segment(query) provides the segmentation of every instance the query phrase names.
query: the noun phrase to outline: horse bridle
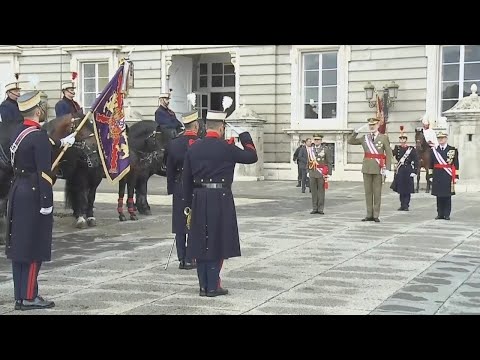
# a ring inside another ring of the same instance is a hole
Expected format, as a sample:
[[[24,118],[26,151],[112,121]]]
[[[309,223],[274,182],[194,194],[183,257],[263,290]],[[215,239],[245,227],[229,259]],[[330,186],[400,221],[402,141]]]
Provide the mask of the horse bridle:
[[[92,146],[88,144],[86,140],[90,138],[95,136],[96,135],[92,133],[85,137],[77,141],[77,139],[75,142],[73,146],[74,147],[82,152],[85,157],[85,160],[89,168],[93,168],[94,166],[94,162],[91,157],[96,153],[98,157],[98,152],[96,144],[96,142],[94,147],[92,149]]]

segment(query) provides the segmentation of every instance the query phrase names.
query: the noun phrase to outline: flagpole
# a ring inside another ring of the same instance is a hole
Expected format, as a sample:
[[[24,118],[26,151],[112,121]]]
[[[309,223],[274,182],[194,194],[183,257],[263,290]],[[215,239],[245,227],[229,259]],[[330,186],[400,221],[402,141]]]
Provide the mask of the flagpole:
[[[69,146],[70,145],[66,144],[65,145],[62,149],[62,150],[52,165],[51,170],[52,171],[54,171],[57,166],[64,155]],[[81,129],[85,124],[92,113],[91,109],[85,116],[73,133],[76,136]]]

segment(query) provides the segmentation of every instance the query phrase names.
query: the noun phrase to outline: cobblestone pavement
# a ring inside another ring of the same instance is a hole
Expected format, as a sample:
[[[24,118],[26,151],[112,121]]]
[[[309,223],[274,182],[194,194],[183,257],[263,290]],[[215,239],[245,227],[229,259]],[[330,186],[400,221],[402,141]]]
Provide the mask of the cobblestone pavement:
[[[41,295],[55,301],[57,305],[54,309],[28,312],[13,311],[13,287],[10,262],[1,253],[0,260],[0,314],[279,314],[457,314],[480,313],[480,219],[479,193],[464,193],[453,196],[452,221],[435,220],[435,197],[425,193],[413,194],[410,212],[398,212],[399,198],[385,184],[382,202],[381,223],[360,222],[365,215],[363,184],[350,182],[332,183],[327,193],[325,215],[310,215],[310,193],[302,194],[293,182],[238,182],[234,184],[243,257],[226,260],[222,273],[223,286],[229,289],[230,295],[216,298],[199,297],[196,271],[179,270],[175,252],[168,269],[164,269],[172,242],[170,208],[171,199],[165,192],[165,179],[156,177],[148,184],[153,216],[141,216],[139,221],[119,223],[116,213],[116,190],[107,184],[101,184],[96,205],[97,227],[83,230],[73,229],[70,213],[62,208],[62,183],[56,184],[53,262],[43,264],[38,281]]]

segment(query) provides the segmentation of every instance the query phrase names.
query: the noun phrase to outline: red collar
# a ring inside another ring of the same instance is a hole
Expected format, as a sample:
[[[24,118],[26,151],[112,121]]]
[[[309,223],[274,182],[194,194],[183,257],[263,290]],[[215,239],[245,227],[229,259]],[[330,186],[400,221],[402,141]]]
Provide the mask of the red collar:
[[[39,128],[40,128],[40,124],[37,122],[30,119],[24,119],[23,125],[24,124],[26,126],[33,126]]]
[[[209,138],[220,138],[220,134],[218,132],[214,131],[207,131],[206,136],[204,137]]]
[[[185,136],[197,136],[197,132],[193,130],[186,130],[184,133]]]

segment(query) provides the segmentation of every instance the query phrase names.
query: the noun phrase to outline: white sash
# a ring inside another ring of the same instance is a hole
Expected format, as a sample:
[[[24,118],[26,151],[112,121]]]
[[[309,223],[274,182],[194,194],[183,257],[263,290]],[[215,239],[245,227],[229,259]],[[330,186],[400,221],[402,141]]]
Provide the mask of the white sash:
[[[408,149],[402,157],[399,162],[399,164],[397,168],[397,169],[401,167],[400,166],[404,165],[404,163],[407,158],[410,154],[413,148],[411,147],[408,148]]]
[[[439,164],[445,165],[449,165],[447,163],[438,151],[434,148],[432,148],[434,154]],[[449,168],[444,168],[445,171],[451,176],[452,176],[452,170]]]

